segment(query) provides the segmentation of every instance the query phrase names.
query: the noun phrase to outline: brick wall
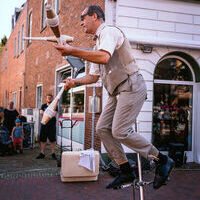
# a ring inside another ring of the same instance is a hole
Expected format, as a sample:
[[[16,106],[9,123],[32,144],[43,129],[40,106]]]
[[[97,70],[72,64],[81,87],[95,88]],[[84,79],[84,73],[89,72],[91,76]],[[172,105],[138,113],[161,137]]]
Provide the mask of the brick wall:
[[[37,84],[43,84],[43,103],[48,92],[54,93],[55,89],[55,72],[56,68],[63,66],[67,63],[53,47],[51,43],[45,42],[38,42],[34,41],[27,47],[26,54],[26,67],[25,90],[25,103],[24,107],[35,108],[36,106],[36,88]],[[74,1],[66,0],[60,0],[60,10],[59,14],[60,24],[61,33],[76,37],[73,45],[82,47],[91,48],[94,44],[91,36],[85,34],[80,26],[80,16],[84,8],[91,4],[95,4],[99,5],[104,9],[104,1],[100,0],[72,0]],[[41,0],[28,0],[28,14],[32,11],[32,37],[40,37],[53,35],[49,27],[44,28],[41,32]],[[85,112],[86,110],[85,119],[85,144],[84,148],[86,149],[91,147],[91,136],[92,118],[92,114],[88,113],[88,100],[92,93],[92,88],[86,88],[86,104]],[[100,150],[100,141],[95,134],[95,148]],[[101,96],[101,87],[97,91],[97,95]],[[96,121],[98,120],[99,114],[96,117]]]
[[[27,47],[26,58],[26,68],[25,91],[26,95],[25,100],[25,107],[29,107],[34,108],[36,105],[36,84],[43,84],[43,100],[46,94],[50,92],[54,93],[55,77],[55,69],[66,64],[66,61],[60,55],[53,47],[51,43],[45,42],[38,42],[34,41]],[[70,35],[75,37],[75,41],[72,45],[83,47],[92,47],[93,45],[92,37],[86,34],[81,30],[80,25],[80,16],[83,9],[87,6],[91,4],[97,4],[104,8],[104,3],[99,0],[94,1],[90,0],[84,0],[80,1],[76,0],[71,1],[61,0],[60,3],[60,11],[59,16],[61,33],[64,34]],[[32,12],[32,36],[35,37],[37,36],[40,37],[53,35],[49,27],[47,27],[41,31],[41,0],[28,0],[28,13]]]
[[[6,92],[8,97],[8,101],[12,100],[12,96],[13,92],[16,92],[16,107],[19,111],[19,99],[20,89],[22,92],[22,101],[21,103],[23,107],[23,99],[24,81],[25,59],[25,50],[21,51],[21,37],[22,25],[24,25],[24,33],[25,35],[26,23],[26,3],[13,30],[11,33],[6,45],[4,48],[0,58],[1,62],[0,78],[1,82],[0,91],[0,104],[1,106],[5,106],[5,98]],[[14,56],[15,42],[15,37],[16,39],[16,50],[17,52],[18,42],[18,33],[20,30],[20,41],[19,39],[20,45],[19,44],[20,49],[19,54],[20,55]],[[4,65],[2,70],[2,65],[4,61]],[[11,20],[11,15],[10,18]]]

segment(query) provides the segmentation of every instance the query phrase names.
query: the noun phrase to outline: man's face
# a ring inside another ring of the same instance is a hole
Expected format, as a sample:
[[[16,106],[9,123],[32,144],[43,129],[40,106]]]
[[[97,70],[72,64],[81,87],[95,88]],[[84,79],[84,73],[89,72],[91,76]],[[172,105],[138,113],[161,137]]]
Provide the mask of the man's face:
[[[84,32],[90,34],[94,34],[96,30],[94,30],[95,20],[94,16],[90,16],[86,13],[88,13],[88,8],[84,9],[84,10],[81,15],[81,25],[84,29]]]
[[[51,97],[53,96],[47,96],[46,101],[47,103],[51,103],[53,98]]]
[[[10,102],[9,105],[9,109],[13,109],[14,105],[14,102]]]

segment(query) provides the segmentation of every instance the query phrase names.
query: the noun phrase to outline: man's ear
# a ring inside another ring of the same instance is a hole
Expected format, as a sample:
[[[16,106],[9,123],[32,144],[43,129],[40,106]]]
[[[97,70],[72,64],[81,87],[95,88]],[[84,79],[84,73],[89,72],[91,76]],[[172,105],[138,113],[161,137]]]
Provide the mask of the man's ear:
[[[95,21],[98,20],[98,17],[96,13],[95,14],[94,12],[93,17]]]

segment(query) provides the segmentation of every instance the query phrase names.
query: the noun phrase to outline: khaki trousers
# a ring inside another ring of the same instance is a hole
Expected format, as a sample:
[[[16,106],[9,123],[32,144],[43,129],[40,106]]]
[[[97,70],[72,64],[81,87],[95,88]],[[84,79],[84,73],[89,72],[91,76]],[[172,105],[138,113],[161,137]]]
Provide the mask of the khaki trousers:
[[[117,96],[109,96],[108,101],[98,121],[96,129],[97,133],[101,139],[108,154],[110,158],[118,164],[122,162],[127,160],[127,159],[121,144],[123,144],[135,151],[145,158],[149,160],[153,159],[152,155],[157,156],[159,152],[151,143],[138,133],[136,133],[132,127],[139,113],[146,98],[147,91],[145,82],[142,76],[139,72],[137,72],[130,76],[128,80],[117,88]]]

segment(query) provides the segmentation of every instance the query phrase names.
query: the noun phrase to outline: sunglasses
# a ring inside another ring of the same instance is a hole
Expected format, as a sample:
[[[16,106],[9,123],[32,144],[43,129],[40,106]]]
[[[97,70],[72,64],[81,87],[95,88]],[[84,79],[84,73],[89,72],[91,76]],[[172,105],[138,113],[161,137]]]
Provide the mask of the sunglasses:
[[[86,15],[87,17],[88,13],[81,15],[81,21],[83,21]]]

